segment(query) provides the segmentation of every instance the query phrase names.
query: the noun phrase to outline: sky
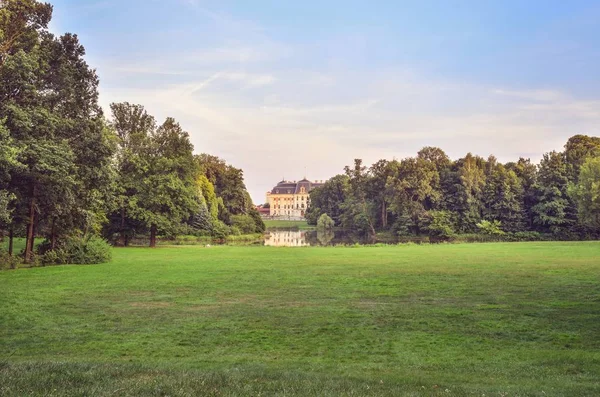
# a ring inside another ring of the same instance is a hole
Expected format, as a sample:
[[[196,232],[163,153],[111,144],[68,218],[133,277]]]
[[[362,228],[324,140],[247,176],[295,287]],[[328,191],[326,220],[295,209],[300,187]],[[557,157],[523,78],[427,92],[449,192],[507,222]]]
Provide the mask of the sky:
[[[470,152],[486,157],[491,154],[506,162],[525,157],[537,162],[543,153],[561,149],[569,137],[576,134],[600,135],[600,0],[471,0],[356,1],[348,0],[248,1],[160,0],[50,0],[54,6],[53,33],[76,32],[86,49],[86,59],[100,76],[100,102],[108,116],[110,102],[140,103],[160,122],[173,116],[189,134],[197,152],[216,155],[244,171],[246,184],[256,205],[265,201],[265,192],[281,180],[327,179],[339,173],[357,157],[369,165],[380,159],[413,157],[422,146],[439,146],[454,160]]]

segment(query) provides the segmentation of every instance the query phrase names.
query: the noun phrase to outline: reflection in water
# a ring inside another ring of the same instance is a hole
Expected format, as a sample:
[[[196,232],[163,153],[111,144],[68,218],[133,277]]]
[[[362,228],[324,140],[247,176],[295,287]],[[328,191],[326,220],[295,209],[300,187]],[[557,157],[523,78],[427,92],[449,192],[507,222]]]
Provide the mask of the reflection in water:
[[[330,245],[335,236],[334,232],[331,230],[317,230],[317,232],[316,237],[320,245],[324,246],[329,245]]]
[[[268,232],[265,236],[265,241],[264,245],[269,246],[286,246],[293,247],[308,246],[311,244],[307,243],[306,235],[308,233],[305,231],[291,230],[280,230],[276,231],[272,231]]]
[[[352,244],[358,242],[363,242],[364,239],[358,238],[342,231],[322,230],[280,230],[268,230],[264,238],[264,245],[269,246],[284,246],[291,247],[314,246],[321,246],[341,244]]]
[[[372,244],[377,243],[390,244],[405,243],[410,242],[419,244],[424,243],[431,243],[429,237],[421,237],[376,236],[377,238],[361,235],[342,230],[300,230],[296,229],[285,229],[267,230],[264,236],[264,245],[269,246],[283,246],[292,247],[315,246],[356,245],[354,244]]]

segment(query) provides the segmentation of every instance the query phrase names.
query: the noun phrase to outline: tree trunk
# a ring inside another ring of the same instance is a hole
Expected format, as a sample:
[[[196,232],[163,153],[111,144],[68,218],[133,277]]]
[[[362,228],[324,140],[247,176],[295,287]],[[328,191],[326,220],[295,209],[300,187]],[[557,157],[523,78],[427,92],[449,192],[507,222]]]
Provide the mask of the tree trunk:
[[[9,256],[13,257],[13,241],[14,235],[13,226],[11,223],[9,231],[9,243],[8,252]]]
[[[29,220],[27,228],[27,234],[25,251],[25,255],[24,260],[26,264],[31,262],[34,244],[34,233],[35,211],[35,196],[36,190],[34,184],[32,187],[32,192],[29,209]]]
[[[156,246],[156,238],[157,226],[154,224],[151,225],[150,236],[150,246],[151,248],[155,248]]]
[[[366,200],[363,197],[363,212],[365,213],[368,224],[371,230],[371,236],[374,237],[376,236],[376,232],[374,227],[370,216],[368,216]]]
[[[385,200],[382,200],[382,214],[381,212],[382,225],[383,229],[386,229],[387,227],[387,212]]]
[[[55,227],[56,218],[54,218],[52,219],[51,232],[51,250],[54,250],[56,247],[56,225]]]
[[[121,209],[121,217],[120,232],[120,236],[118,245],[121,246],[125,246],[127,245],[125,233],[125,209],[123,206]]]

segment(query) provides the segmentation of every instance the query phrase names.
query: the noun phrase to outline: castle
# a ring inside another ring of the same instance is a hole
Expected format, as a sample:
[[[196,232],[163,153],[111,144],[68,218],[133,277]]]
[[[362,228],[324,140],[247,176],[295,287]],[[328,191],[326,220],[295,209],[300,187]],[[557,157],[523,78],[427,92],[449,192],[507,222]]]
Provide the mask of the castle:
[[[318,181],[312,182],[305,178],[297,182],[287,181],[283,180],[276,185],[273,189],[266,194],[266,201],[270,207],[269,215],[275,217],[283,217],[291,219],[295,218],[303,219],[307,209],[310,205],[310,199],[309,192],[313,189],[322,185],[325,181]]]

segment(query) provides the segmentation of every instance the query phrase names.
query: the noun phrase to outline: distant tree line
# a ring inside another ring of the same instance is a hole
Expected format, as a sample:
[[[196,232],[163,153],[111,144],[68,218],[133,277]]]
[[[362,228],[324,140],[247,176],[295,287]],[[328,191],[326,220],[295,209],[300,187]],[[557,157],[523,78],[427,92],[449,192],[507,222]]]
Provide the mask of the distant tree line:
[[[209,154],[194,155],[189,136],[172,117],[160,124],[140,105],[117,103],[111,105],[111,121],[106,119],[98,103],[98,78],[95,71],[84,60],[85,50],[73,33],[55,37],[47,28],[52,16],[52,5],[32,0],[1,0],[0,5],[0,236],[7,236],[9,252],[13,255],[13,238],[19,235],[26,238],[23,260],[32,261],[36,237],[45,238],[44,251],[58,250],[72,236],[102,236],[118,244],[127,245],[133,236],[150,235],[150,246],[156,245],[156,236],[192,233],[222,237],[231,233],[252,233],[264,230],[264,225],[253,206],[245,186],[242,171]]]
[[[374,235],[378,232],[388,231],[398,235],[414,236],[423,235],[444,239],[457,234],[481,233],[501,235],[507,233],[517,237],[534,238],[536,233],[549,238],[564,239],[600,238],[600,138],[581,135],[570,137],[562,152],[545,153],[539,165],[534,164],[528,159],[521,158],[517,161],[502,164],[493,155],[486,159],[470,154],[453,162],[439,147],[425,147],[414,157],[393,161],[381,160],[367,168],[358,158],[352,167],[347,166],[344,173],[334,177],[310,193],[311,205],[305,216],[310,224],[316,224],[322,213],[330,216],[337,226],[362,233]]]

